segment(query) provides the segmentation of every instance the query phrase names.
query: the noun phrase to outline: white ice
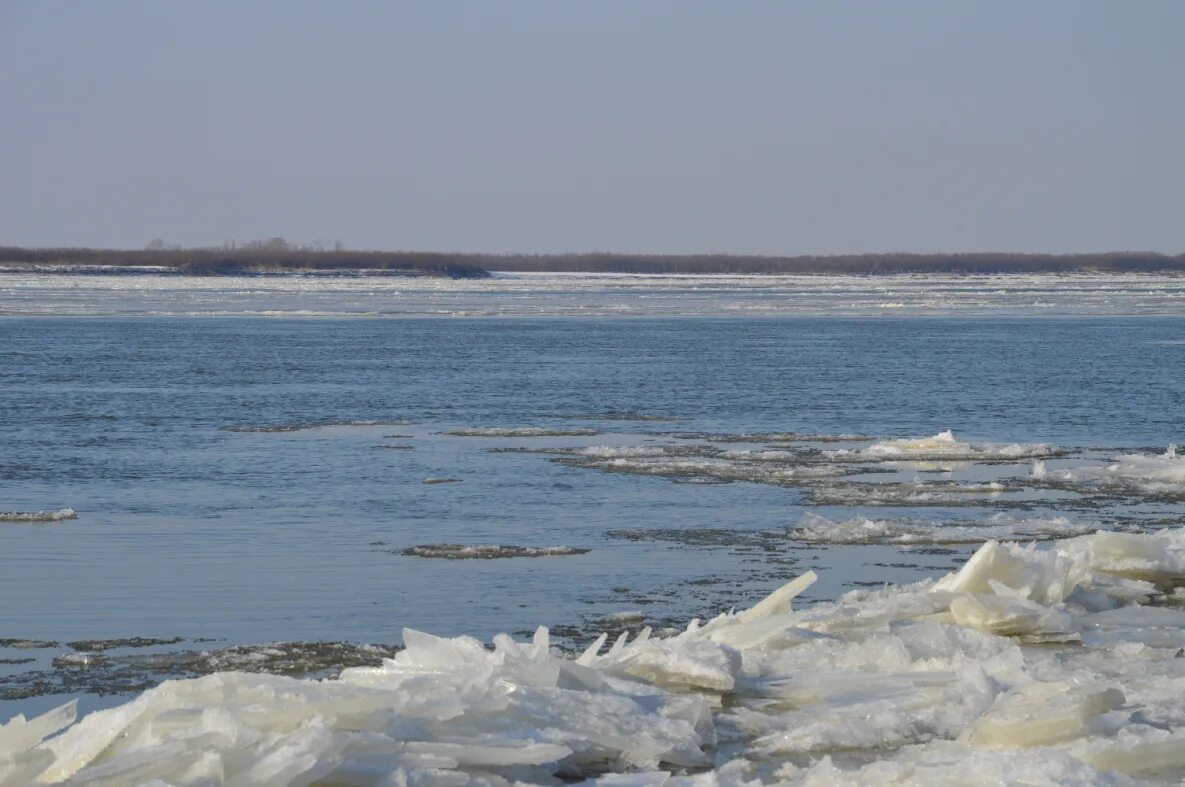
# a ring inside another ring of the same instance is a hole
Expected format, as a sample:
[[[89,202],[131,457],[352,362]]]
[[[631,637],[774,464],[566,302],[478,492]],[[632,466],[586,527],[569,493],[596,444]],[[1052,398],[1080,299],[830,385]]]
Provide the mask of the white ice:
[[[916,519],[872,519],[861,516],[842,521],[833,521],[819,515],[807,512],[792,533],[796,538],[812,543],[855,544],[938,544],[981,543],[988,540],[1017,539],[1044,540],[1088,533],[1094,526],[1076,524],[1065,517],[1022,517],[1004,512],[976,521],[939,522]]]
[[[1140,494],[1185,497],[1185,456],[1177,453],[1176,446],[1170,444],[1164,454],[1131,454],[1119,456],[1111,463],[1101,466],[1090,466],[1067,469],[1049,469],[1042,463],[1035,463],[1031,474],[1031,478],[1077,489],[1113,489]]]
[[[73,721],[73,706],[0,726],[0,786],[36,783],[215,785],[280,784],[558,784],[583,777],[606,785],[887,784],[1137,784],[1149,779],[1176,782],[1185,774],[1185,623],[1175,590],[1185,581],[1185,528],[1144,535],[1104,532],[1036,544],[988,541],[956,573],[910,585],[852,592],[831,603],[795,609],[793,600],[816,579],[809,571],[745,611],[730,612],[671,636],[657,637],[647,629],[609,644],[603,636],[575,659],[551,648],[546,628],[525,644],[501,634],[490,648],[468,637],[444,638],[405,629],[405,649],[380,667],[346,669],[338,679],[318,681],[231,672],[165,683],[120,706]]]
[[[312,316],[368,315],[534,316],[653,315],[851,315],[863,318],[876,313],[923,315],[1060,314],[1180,314],[1185,292],[1185,277],[1172,274],[907,274],[890,276],[834,275],[745,275],[501,274],[481,280],[375,276],[245,276],[193,277],[162,275],[113,276],[101,275],[50,276],[33,271],[3,273],[7,313],[15,315],[89,315],[104,314]]]
[[[966,460],[1002,460],[1049,456],[1058,454],[1058,450],[1047,444],[1001,443],[972,443],[957,440],[952,431],[948,429],[930,437],[913,437],[883,440],[864,448],[835,450],[826,452],[835,461],[878,461],[907,459]]]

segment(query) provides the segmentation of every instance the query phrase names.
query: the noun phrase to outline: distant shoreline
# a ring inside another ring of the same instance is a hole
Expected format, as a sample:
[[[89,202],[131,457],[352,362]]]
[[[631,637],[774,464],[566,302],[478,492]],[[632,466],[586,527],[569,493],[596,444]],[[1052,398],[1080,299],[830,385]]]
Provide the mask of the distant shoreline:
[[[617,254],[486,254],[474,253],[278,250],[246,249],[179,249],[125,250],[70,248],[59,249],[0,247],[0,273],[86,274],[127,275],[142,274],[204,276],[249,275],[370,275],[465,278],[486,278],[494,272],[523,273],[617,273],[681,275],[711,274],[752,275],[840,274],[845,275],[1097,273],[1185,273],[1185,254],[1176,256],[1147,252],[1115,252],[1067,255],[995,253],[937,254],[878,254],[815,256],[665,255]]]

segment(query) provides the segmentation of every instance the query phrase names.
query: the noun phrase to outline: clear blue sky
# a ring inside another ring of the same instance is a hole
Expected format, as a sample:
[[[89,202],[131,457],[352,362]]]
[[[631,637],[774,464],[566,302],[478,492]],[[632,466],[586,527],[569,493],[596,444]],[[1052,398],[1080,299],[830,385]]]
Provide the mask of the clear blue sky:
[[[187,245],[278,236],[301,242],[342,240],[351,248],[511,251],[725,252],[782,254],[890,251],[1083,251],[1133,249],[1185,253],[1185,1],[1022,0],[866,2],[343,2],[204,0],[199,2],[0,0],[0,244],[142,246],[155,237]]]

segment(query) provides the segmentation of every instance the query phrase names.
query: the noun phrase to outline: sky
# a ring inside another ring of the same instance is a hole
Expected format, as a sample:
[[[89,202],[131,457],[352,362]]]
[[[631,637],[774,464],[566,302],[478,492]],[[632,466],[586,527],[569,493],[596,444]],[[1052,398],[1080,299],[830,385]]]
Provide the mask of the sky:
[[[0,0],[0,245],[143,247],[155,238],[190,247],[273,237],[359,249],[463,251],[796,254],[987,251],[1074,252],[1116,250],[1185,251],[1185,3],[1178,0],[937,0],[777,2],[671,0],[572,2],[312,2],[308,1]]]

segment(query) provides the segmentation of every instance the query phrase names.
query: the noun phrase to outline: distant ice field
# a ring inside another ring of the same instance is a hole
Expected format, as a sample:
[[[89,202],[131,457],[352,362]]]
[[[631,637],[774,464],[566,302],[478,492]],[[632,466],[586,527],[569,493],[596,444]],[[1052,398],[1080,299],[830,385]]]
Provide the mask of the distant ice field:
[[[497,273],[489,279],[448,279],[357,275],[323,276],[186,277],[167,275],[65,275],[0,271],[0,315],[303,316],[662,316],[965,315],[1180,315],[1185,309],[1185,276],[1153,274],[945,275],[842,276],[818,275],[785,276],[574,274]]]

